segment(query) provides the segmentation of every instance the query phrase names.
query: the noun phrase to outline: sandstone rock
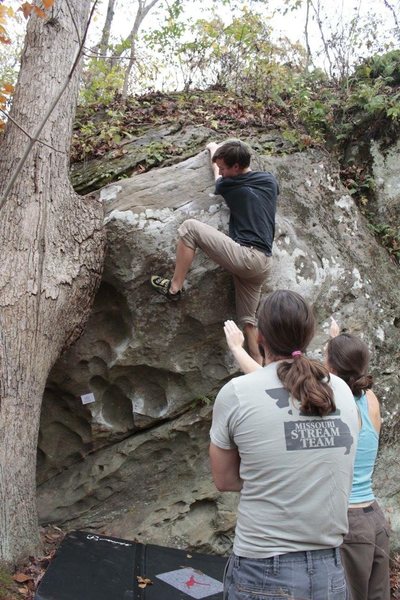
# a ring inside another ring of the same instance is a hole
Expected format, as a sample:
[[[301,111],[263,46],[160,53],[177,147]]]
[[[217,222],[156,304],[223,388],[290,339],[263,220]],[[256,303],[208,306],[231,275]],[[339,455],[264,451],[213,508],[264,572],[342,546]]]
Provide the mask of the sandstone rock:
[[[400,234],[400,176],[398,167],[400,160],[400,141],[396,144],[386,149],[382,148],[378,142],[373,140],[371,143],[370,150],[373,161],[372,169],[376,186],[375,193],[377,204],[377,212],[380,217],[382,222],[398,229]]]
[[[143,169],[143,165],[150,167],[163,163],[163,165],[172,164],[179,162],[197,153],[205,144],[212,132],[207,128],[199,126],[191,126],[183,127],[179,124],[149,128],[140,135],[122,140],[115,149],[108,151],[104,156],[72,164],[71,169],[71,180],[75,190],[82,195],[97,189],[122,176],[130,175]]]
[[[225,231],[229,214],[220,197],[214,196],[207,151],[178,164],[125,179],[101,191],[107,212],[108,251],[102,285],[84,335],[58,362],[50,376],[42,416],[38,500],[42,522],[62,522],[68,527],[83,527],[166,545],[188,546],[207,551],[228,552],[234,525],[235,494],[219,494],[211,484],[207,451],[211,399],[237,370],[224,342],[222,327],[225,318],[234,318],[233,286],[230,276],[199,252],[188,276],[184,297],[174,304],[150,290],[149,275],[172,273],[177,228],[187,217],[195,217]],[[397,422],[398,350],[400,346],[398,270],[372,236],[353,201],[340,184],[336,167],[326,154],[313,151],[289,156],[254,158],[253,169],[262,164],[277,175],[281,188],[271,278],[264,289],[290,288],[306,296],[314,304],[320,327],[309,351],[319,359],[328,338],[329,318],[332,313],[341,326],[363,336],[371,347],[374,368],[383,405],[388,441],[381,451],[380,474],[388,477],[379,486],[379,496],[384,500],[394,489],[397,503],[399,474],[392,472],[392,425]],[[96,402],[83,406],[78,396],[93,392]]]

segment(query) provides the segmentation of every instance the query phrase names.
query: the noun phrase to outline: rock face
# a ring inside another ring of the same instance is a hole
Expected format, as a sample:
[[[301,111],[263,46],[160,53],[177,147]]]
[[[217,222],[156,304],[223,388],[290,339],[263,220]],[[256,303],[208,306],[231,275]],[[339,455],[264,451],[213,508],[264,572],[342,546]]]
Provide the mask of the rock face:
[[[237,370],[224,342],[222,321],[235,316],[232,278],[198,251],[182,300],[172,303],[150,290],[150,274],[170,274],[173,269],[177,226],[191,216],[225,231],[229,215],[221,198],[213,195],[213,182],[207,152],[203,152],[178,164],[127,179],[103,189],[101,193],[107,212],[108,251],[102,285],[84,335],[56,364],[50,376],[43,406],[39,445],[38,502],[42,521],[63,523],[67,528],[83,527],[141,541],[187,547],[221,553],[229,551],[235,520],[236,494],[218,494],[210,479],[207,451],[212,399],[221,387]],[[386,434],[379,465],[379,496],[397,518],[400,483],[400,470],[392,468],[397,445],[394,429],[397,419],[398,364],[400,340],[398,269],[370,234],[352,199],[340,184],[336,168],[325,154],[312,151],[289,156],[254,158],[253,169],[264,168],[276,174],[281,187],[271,277],[265,289],[291,288],[314,302],[319,328],[309,353],[322,359],[331,314],[346,329],[363,336],[371,347],[378,394],[382,400]],[[94,393],[95,403],[81,404],[80,395]]]
[[[376,186],[376,190],[375,194],[378,207],[377,210],[382,222],[386,223],[393,227],[400,229],[400,177],[398,165],[400,158],[400,141],[395,145],[385,149],[376,141],[372,140],[370,147],[370,151],[372,159],[372,169]]]

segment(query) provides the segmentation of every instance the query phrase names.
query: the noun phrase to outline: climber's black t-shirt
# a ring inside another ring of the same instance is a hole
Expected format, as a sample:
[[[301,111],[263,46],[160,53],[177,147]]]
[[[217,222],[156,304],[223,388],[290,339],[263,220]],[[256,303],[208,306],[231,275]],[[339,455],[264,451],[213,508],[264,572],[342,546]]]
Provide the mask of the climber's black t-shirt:
[[[230,210],[229,235],[236,242],[244,246],[252,246],[271,256],[275,229],[276,200],[279,193],[279,188],[275,178],[270,172],[255,172],[251,171],[231,178],[219,178],[216,182],[215,193],[223,196]]]

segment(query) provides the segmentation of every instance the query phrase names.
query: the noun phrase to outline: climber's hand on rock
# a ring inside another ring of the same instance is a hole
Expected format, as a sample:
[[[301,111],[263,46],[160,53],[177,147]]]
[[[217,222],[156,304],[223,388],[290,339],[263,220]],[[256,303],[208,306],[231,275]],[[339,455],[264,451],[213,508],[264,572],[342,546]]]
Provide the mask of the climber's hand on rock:
[[[340,328],[338,324],[335,319],[331,316],[331,322],[329,330],[329,334],[331,338],[333,338],[337,337],[340,333]]]
[[[206,149],[209,150],[211,156],[214,154],[219,145],[220,144],[218,144],[214,142],[211,142],[207,144]]]

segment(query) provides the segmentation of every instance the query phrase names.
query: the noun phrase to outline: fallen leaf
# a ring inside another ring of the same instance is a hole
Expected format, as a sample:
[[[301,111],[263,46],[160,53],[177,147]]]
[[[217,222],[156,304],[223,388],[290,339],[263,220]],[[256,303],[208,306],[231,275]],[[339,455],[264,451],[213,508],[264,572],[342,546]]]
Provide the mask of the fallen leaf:
[[[17,582],[18,583],[24,583],[33,579],[29,576],[23,573],[16,573],[16,574],[12,576],[13,580]]]
[[[149,578],[140,576],[137,576],[138,586],[139,587],[142,589],[146,588],[147,585],[152,585],[153,583]]]
[[[17,588],[19,593],[25,596],[27,596],[29,593],[29,589],[25,587],[26,588],[19,588],[21,587]]]

